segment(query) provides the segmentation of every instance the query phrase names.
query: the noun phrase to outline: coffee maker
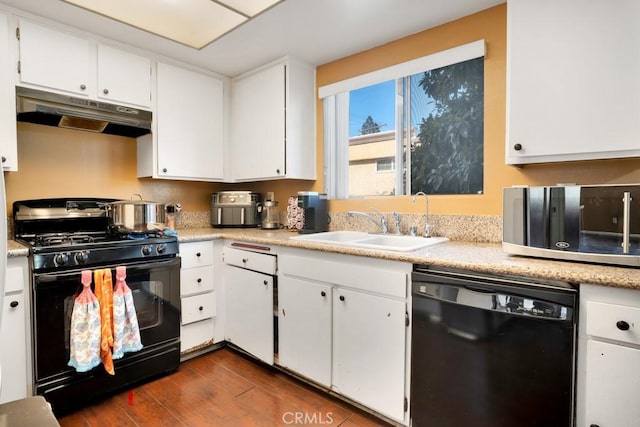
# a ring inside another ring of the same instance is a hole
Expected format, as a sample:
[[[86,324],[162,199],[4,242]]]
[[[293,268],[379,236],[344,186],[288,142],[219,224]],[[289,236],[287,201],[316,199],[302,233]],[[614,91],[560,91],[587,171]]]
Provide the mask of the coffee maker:
[[[280,216],[278,208],[278,202],[274,200],[274,193],[268,191],[264,202],[258,204],[258,210],[261,214],[261,229],[276,229],[280,227]]]
[[[327,194],[315,192],[304,191],[297,193],[298,207],[303,209],[303,217],[304,215],[303,227],[299,229],[299,233],[304,234],[323,232],[328,230]]]

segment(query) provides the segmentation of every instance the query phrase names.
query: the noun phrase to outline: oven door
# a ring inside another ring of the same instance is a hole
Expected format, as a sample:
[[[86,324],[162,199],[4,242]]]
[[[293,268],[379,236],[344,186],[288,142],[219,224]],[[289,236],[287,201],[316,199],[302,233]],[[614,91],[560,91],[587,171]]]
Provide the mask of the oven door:
[[[81,290],[81,270],[70,270],[62,272],[49,272],[41,274],[34,274],[34,310],[33,314],[35,357],[35,368],[36,390],[41,384],[63,382],[76,374],[74,368],[68,366],[70,353],[69,349],[71,317],[75,299]],[[167,260],[124,264],[127,268],[126,282],[132,293],[138,321],[143,349],[135,353],[125,353],[123,358],[114,361],[117,375],[119,365],[126,365],[128,359],[139,357],[145,354],[152,354],[154,350],[179,341],[180,331],[180,294],[179,285],[180,257],[175,257]],[[116,265],[100,267],[115,269]],[[115,271],[112,271],[113,279],[115,284]],[[101,365],[93,370],[103,369]]]

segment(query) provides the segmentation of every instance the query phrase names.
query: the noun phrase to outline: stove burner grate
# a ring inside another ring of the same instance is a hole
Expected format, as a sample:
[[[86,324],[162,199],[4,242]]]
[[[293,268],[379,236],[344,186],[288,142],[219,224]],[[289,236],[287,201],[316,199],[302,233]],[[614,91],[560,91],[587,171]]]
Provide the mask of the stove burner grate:
[[[34,236],[33,241],[33,246],[54,246],[69,245],[69,246],[82,244],[93,243],[100,239],[95,236],[89,234],[67,233],[55,233],[51,234],[42,234]]]

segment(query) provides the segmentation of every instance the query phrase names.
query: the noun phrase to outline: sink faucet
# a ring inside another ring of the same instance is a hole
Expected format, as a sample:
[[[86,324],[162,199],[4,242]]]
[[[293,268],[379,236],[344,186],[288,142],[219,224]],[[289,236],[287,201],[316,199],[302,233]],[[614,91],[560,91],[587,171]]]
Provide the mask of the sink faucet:
[[[371,215],[364,212],[356,211],[348,211],[348,217],[352,217],[357,215],[362,216],[368,219],[373,222],[379,227],[382,234],[387,234],[388,230],[387,221],[384,215],[377,209],[372,207],[371,209],[377,214],[378,214],[380,218],[379,220]]]
[[[412,202],[415,203],[416,201],[417,196],[421,195],[425,197],[426,206],[425,213],[425,223],[424,228],[423,237],[430,237],[431,235],[430,230],[431,226],[429,224],[429,204],[428,195],[421,191],[416,193],[413,197]]]

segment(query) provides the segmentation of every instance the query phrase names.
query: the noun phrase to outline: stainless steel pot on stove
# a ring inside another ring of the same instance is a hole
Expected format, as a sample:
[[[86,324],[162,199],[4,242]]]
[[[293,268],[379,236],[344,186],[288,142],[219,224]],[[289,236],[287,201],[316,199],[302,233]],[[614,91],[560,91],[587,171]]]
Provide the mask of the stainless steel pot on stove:
[[[143,200],[141,195],[133,194],[141,200],[124,200],[112,202],[106,204],[107,216],[109,217],[111,225],[119,232],[126,233],[142,233],[155,232],[163,230],[165,225],[165,220],[166,208],[164,204],[146,201]]]

